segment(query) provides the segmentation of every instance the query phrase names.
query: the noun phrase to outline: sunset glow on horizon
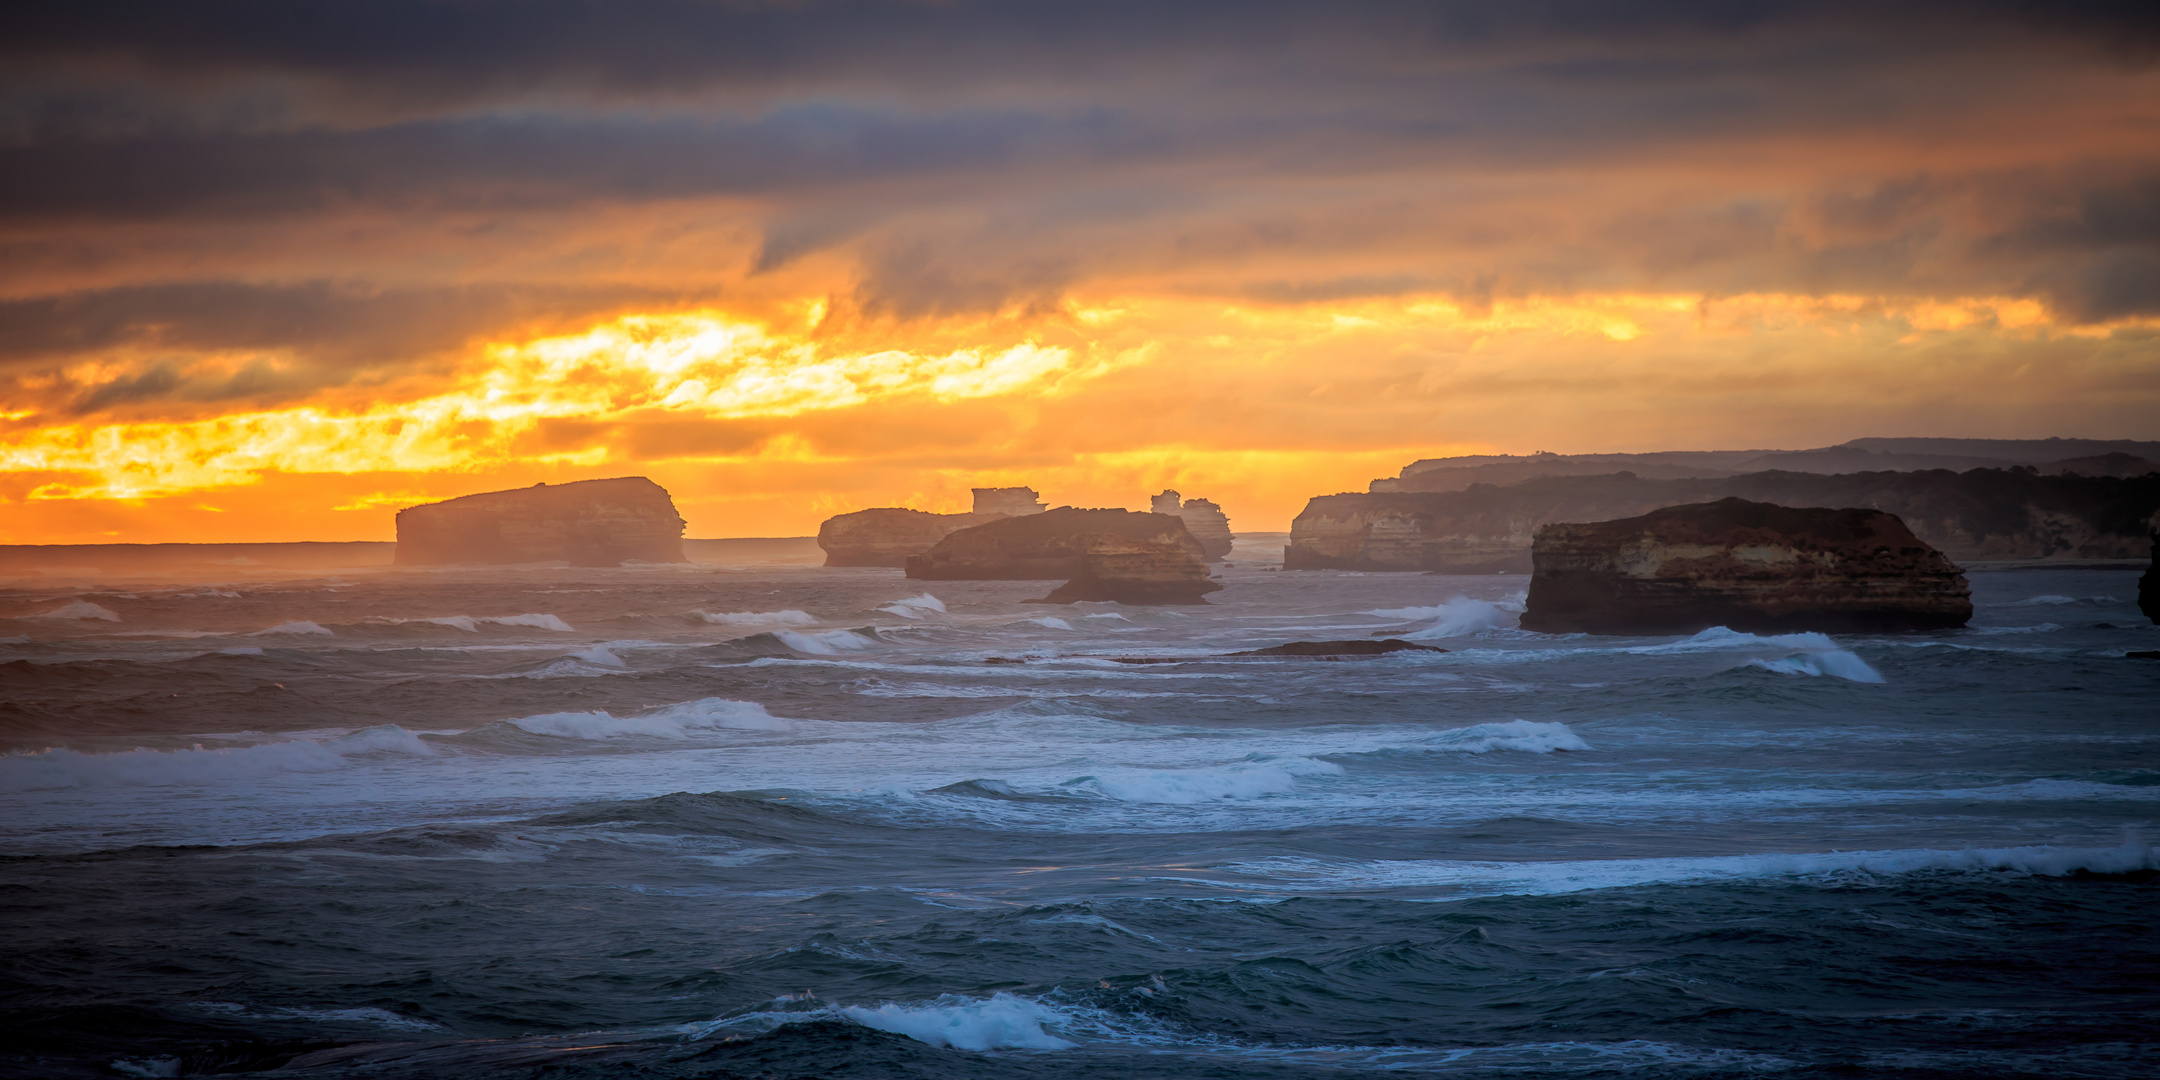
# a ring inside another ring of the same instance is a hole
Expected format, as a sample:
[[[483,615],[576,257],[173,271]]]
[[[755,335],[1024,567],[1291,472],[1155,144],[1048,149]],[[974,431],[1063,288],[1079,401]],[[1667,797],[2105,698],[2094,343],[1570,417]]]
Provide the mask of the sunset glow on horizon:
[[[1283,530],[1308,496],[1361,489],[1416,458],[1450,454],[1814,447],[1872,435],[2160,438],[2160,67],[2123,59],[2092,26],[1922,18],[1893,34],[1841,9],[1712,25],[1660,8],[1589,34],[1498,13],[1476,34],[1438,23],[1399,40],[1373,30],[1413,16],[1386,5],[1332,22],[1273,8],[1220,41],[1208,19],[1168,18],[1148,41],[1106,30],[1141,14],[1113,7],[1063,40],[1010,8],[888,6],[848,22],[816,5],[758,16],[715,6],[682,33],[766,35],[770,52],[641,59],[606,27],[539,10],[524,46],[476,36],[467,55],[345,56],[330,38],[193,52],[186,35],[78,33],[55,21],[13,39],[0,221],[0,543],[391,540],[399,507],[537,482],[646,474],[671,490],[695,537],[806,535],[830,514],[883,505],[962,511],[970,486],[1027,484],[1054,504],[1136,507],[1165,486],[1219,501],[1242,531]],[[664,14],[636,9],[637,42],[665,39]],[[879,34],[926,35],[905,59],[879,52]]]

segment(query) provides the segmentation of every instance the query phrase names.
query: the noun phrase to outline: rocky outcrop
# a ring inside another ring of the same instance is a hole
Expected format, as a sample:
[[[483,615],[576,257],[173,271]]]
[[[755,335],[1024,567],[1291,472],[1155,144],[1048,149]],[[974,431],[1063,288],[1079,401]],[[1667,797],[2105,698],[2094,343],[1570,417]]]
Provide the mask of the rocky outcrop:
[[[2152,563],[2140,578],[2138,601],[2140,610],[2148,618],[2160,624],[2160,533],[2151,534]]]
[[[1024,487],[973,489],[973,512],[964,514],[938,514],[902,508],[877,508],[838,515],[820,524],[817,545],[826,552],[825,567],[853,566],[904,567],[908,557],[925,552],[954,531],[1009,517],[1040,513],[1046,510],[1034,489]]]
[[[1533,549],[1534,570],[1521,627],[1548,633],[1648,634],[1689,633],[1720,625],[1743,631],[1869,632],[1963,627],[1972,614],[1969,588],[1959,568],[1939,551],[1919,539],[1895,515],[1868,509],[1794,508],[1728,497],[1718,502],[1665,508],[1634,518],[1583,524],[1550,524],[1537,531]]]
[[[1045,512],[1047,508],[1034,489],[1026,487],[1006,487],[1002,488],[971,488],[974,513],[978,515],[999,514],[1010,516],[1023,516]]]
[[[1178,517],[1114,509],[1081,509],[1062,507],[1040,514],[1003,519],[953,532],[927,551],[906,561],[906,576],[926,580],[1027,580],[1070,579],[1048,602],[1071,602],[1082,599],[1117,599],[1139,603],[1190,603],[1221,587],[1207,578],[1202,549]],[[1186,598],[1150,600],[1148,596]]]
[[[567,560],[573,566],[617,566],[624,561],[683,562],[682,535],[685,525],[666,490],[645,477],[624,477],[477,494],[404,509],[398,513],[395,562],[400,565],[506,564]]]
[[[1000,519],[1003,515],[939,514],[901,508],[875,508],[834,516],[821,524],[817,538],[818,546],[826,552],[825,567],[852,566],[903,567],[908,557],[929,549],[955,530]]]
[[[1657,508],[1736,497],[1791,506],[1851,506],[1882,510],[1900,516],[1916,536],[1960,561],[2060,558],[2103,559],[2144,558],[2148,519],[2160,505],[2160,473],[2132,477],[2041,475],[2030,469],[1976,469],[1958,473],[1942,470],[1825,475],[1776,471],[1707,479],[1647,479],[1627,472],[1595,476],[1547,476],[1506,486],[1476,484],[1459,491],[1331,495],[1314,498],[1294,522],[1285,569],[1417,570],[1450,573],[1524,572],[1530,569],[1531,542],[1537,527],[1551,522],[1603,520],[1644,514]]]
[[[1187,499],[1180,503],[1180,493],[1174,490],[1167,490],[1151,498],[1151,510],[1156,513],[1178,516],[1201,545],[1208,561],[1219,561],[1230,554],[1234,540],[1227,517],[1217,504],[1202,498]]]
[[[1091,534],[1085,539],[1078,574],[1043,599],[1029,602],[1061,604],[1089,601],[1107,601],[1135,605],[1186,605],[1205,604],[1205,595],[1223,588],[1210,578],[1204,560],[1193,558],[1195,545],[1174,540],[1138,539],[1109,534]]]

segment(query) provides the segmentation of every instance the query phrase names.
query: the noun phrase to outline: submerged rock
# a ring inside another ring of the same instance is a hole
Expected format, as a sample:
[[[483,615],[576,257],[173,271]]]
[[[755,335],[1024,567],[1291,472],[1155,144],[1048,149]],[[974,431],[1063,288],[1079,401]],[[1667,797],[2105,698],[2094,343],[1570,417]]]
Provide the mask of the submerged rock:
[[[397,516],[397,540],[394,563],[402,565],[507,564],[567,560],[574,566],[618,566],[622,561],[685,562],[681,539],[685,525],[666,490],[646,477],[623,477],[476,494],[401,510]]]
[[[1156,513],[1178,516],[1202,547],[1207,561],[1219,561],[1230,554],[1234,540],[1226,514],[1212,501],[1200,498],[1181,500],[1180,492],[1167,490],[1151,498],[1151,510]]]
[[[973,512],[962,514],[939,514],[903,508],[875,508],[834,516],[821,524],[816,543],[827,553],[824,566],[904,566],[909,557],[928,550],[954,531],[1009,517],[1041,513],[1045,509],[1033,488],[973,488]]]
[[[1203,551],[1178,517],[1114,509],[1082,509],[1062,507],[1040,514],[1008,518],[955,531],[926,552],[906,560],[906,576],[926,580],[1018,580],[1071,579],[1043,602],[1067,603],[1082,600],[1110,600],[1141,604],[1201,603],[1203,595],[1222,587],[1208,578]]]
[[[1959,568],[1939,551],[1916,538],[1895,515],[1868,509],[1796,508],[1729,498],[1717,502],[1665,508],[1634,518],[1583,524],[1550,524],[1537,531],[1533,547],[1533,575],[1521,626],[1539,632],[1687,633],[1722,625],[1736,630],[1862,632],[1962,627],[1971,617],[1970,589]]]

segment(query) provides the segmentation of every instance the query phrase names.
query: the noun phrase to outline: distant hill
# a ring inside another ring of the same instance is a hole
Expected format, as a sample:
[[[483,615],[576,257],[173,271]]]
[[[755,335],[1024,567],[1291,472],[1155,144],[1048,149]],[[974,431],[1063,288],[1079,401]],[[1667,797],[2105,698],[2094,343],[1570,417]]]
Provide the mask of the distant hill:
[[[2045,472],[2075,472],[2081,475],[2142,475],[2134,463],[2160,461],[2160,441],[2067,439],[2019,440],[1933,438],[1862,438],[1829,447],[1801,450],[1740,450],[1594,454],[1475,455],[1417,460],[1404,468],[1397,477],[1374,480],[1370,492],[1460,491],[1476,483],[1507,485],[1539,477],[1599,475],[1625,471],[1646,479],[1722,478],[1769,470],[1830,475],[1862,472],[2029,467]]]

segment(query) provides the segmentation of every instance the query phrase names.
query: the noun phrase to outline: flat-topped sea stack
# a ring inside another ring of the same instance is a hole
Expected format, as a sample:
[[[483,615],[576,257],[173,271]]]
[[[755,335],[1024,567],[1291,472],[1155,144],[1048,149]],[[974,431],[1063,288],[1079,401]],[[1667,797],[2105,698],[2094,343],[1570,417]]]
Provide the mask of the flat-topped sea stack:
[[[906,576],[926,580],[1069,580],[1042,602],[1065,603],[1087,600],[1108,600],[1136,604],[1192,604],[1222,587],[1209,578],[1202,548],[1178,516],[1111,509],[1059,508],[1040,514],[1009,518],[955,531],[930,550],[907,561]]]
[[[1207,561],[1220,561],[1230,553],[1234,539],[1226,515],[1217,504],[1202,498],[1187,499],[1180,502],[1180,493],[1174,490],[1167,490],[1151,498],[1151,510],[1156,513],[1178,516],[1185,524],[1188,530],[1201,544]]]
[[[926,551],[954,531],[1007,517],[1041,513],[1046,509],[1034,489],[1022,487],[972,489],[974,512],[962,514],[938,514],[902,508],[876,508],[836,516],[821,523],[817,543],[826,553],[825,567],[903,567],[909,557]]]
[[[621,477],[477,494],[404,509],[397,514],[396,565],[514,564],[566,560],[573,566],[619,566],[623,561],[685,562],[681,539],[685,525],[666,490],[645,477]]]
[[[1870,632],[1953,628],[1965,625],[1972,613],[1969,587],[1960,569],[1942,553],[1919,539],[1893,514],[1867,509],[1796,508],[1729,498],[1715,502],[1664,508],[1638,517],[1583,524],[1549,524],[1538,530],[1533,543],[1533,571],[1522,628],[1548,633],[1641,634],[1691,633],[1719,625],[1742,631]]]

